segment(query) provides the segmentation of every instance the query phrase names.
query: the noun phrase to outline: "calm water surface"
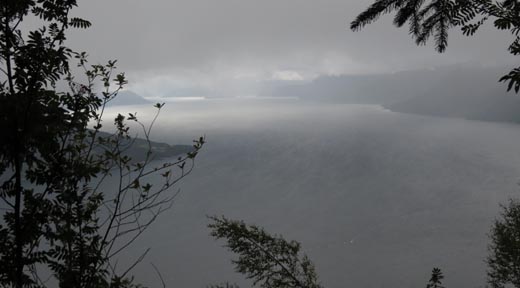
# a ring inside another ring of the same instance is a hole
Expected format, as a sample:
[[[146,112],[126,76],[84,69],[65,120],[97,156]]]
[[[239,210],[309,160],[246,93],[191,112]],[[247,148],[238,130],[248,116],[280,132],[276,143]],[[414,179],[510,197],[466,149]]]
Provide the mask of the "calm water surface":
[[[182,191],[175,204],[132,248],[128,257],[135,257],[148,246],[152,248],[146,259],[135,269],[135,277],[144,284],[157,285],[159,280],[149,262],[153,262],[161,271],[168,287],[199,287],[229,281],[249,287],[242,276],[234,273],[230,261],[234,256],[221,247],[223,243],[210,239],[206,215],[222,215],[262,226],[269,231],[301,242],[303,249],[314,262],[324,287],[424,287],[434,266],[444,269],[446,287],[483,287],[485,283],[485,262],[488,231],[499,210],[499,203],[519,195],[517,183],[520,177],[520,126],[506,123],[492,123],[394,113],[375,106],[309,103],[293,99],[277,100],[234,99],[171,102],[166,104],[155,127],[153,139],[174,144],[184,144],[201,135],[206,135],[207,142],[192,175],[179,186]],[[154,109],[127,106],[110,108],[109,112],[136,112],[146,122]]]

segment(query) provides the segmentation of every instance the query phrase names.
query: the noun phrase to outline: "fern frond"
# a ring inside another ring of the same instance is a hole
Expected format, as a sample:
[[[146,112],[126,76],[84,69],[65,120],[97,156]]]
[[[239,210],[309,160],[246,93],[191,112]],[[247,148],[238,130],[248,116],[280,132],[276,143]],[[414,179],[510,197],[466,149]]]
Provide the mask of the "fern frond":
[[[358,30],[367,25],[375,21],[382,15],[396,10],[402,6],[405,0],[378,0],[372,4],[369,8],[357,16],[355,20],[350,23],[350,29],[354,31]]]
[[[83,29],[88,28],[93,24],[87,20],[75,17],[69,20],[69,25],[72,27],[77,28],[81,28]]]

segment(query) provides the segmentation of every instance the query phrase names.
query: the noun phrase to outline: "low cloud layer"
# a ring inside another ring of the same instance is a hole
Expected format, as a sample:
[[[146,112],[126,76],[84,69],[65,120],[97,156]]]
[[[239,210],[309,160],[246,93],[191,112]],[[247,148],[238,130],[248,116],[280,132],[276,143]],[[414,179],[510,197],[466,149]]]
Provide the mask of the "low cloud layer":
[[[118,58],[121,69],[128,72],[135,89],[145,90],[144,85],[154,83],[174,89],[178,86],[192,86],[215,89],[214,85],[234,85],[240,81],[250,83],[276,78],[280,80],[311,79],[320,75],[359,74],[389,72],[452,64],[473,62],[488,65],[499,65],[512,62],[512,57],[506,52],[510,36],[490,28],[484,30],[475,37],[469,38],[462,36],[456,31],[450,35],[450,45],[447,53],[439,55],[430,46],[416,47],[405,29],[397,29],[391,25],[391,20],[388,16],[359,32],[353,32],[348,29],[349,22],[372,2],[367,0],[262,0],[185,0],[171,1],[161,0],[149,1],[127,0],[90,0],[81,2],[74,14],[91,20],[94,24],[91,29],[70,33],[70,42],[75,49],[88,51],[93,61],[98,62]]]

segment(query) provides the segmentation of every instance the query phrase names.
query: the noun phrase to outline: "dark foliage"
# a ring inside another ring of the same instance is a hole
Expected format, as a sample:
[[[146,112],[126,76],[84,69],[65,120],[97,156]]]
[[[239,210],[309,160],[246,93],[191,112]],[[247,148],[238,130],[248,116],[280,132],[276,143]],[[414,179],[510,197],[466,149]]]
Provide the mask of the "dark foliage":
[[[426,287],[427,288],[444,288],[441,281],[444,277],[441,270],[438,268],[433,268],[431,277]]]
[[[507,287],[512,284],[515,287],[520,287],[520,202],[514,200],[510,200],[509,204],[503,207],[501,218],[495,221],[491,231],[491,243],[489,249],[490,254],[487,259],[488,267],[488,282],[493,287]]]
[[[129,245],[166,209],[170,207],[176,193],[164,193],[192,170],[194,159],[204,142],[203,138],[196,140],[191,150],[174,161],[151,167],[152,145],[149,138],[153,122],[148,126],[143,125],[135,115],[119,115],[114,119],[115,133],[108,135],[101,133],[105,105],[112,100],[127,82],[124,73],[116,74],[116,61],[110,61],[105,65],[88,65],[86,53],[75,53],[65,45],[65,32],[70,28],[88,28],[91,24],[87,20],[69,17],[69,12],[77,3],[71,0],[8,0],[0,2],[0,145],[0,197],[2,204],[0,227],[0,287],[45,287],[45,279],[52,278],[62,287],[134,287],[127,275],[133,266],[119,272],[110,261]],[[133,123],[144,133],[145,155],[140,162],[133,161],[126,153],[136,141],[131,135],[129,123]],[[86,79],[82,85],[70,73],[69,65],[73,60],[84,70]],[[40,29],[21,31],[21,23],[29,17],[40,20]],[[117,187],[102,192],[102,182],[109,177],[119,178]],[[148,182],[153,175],[163,181],[158,186]],[[95,82],[101,82],[103,93],[94,93]],[[60,83],[69,87],[63,91],[57,91]],[[159,112],[163,105],[159,103],[155,105]]]
[[[394,23],[397,27],[401,27],[408,22],[410,33],[418,45],[425,44],[432,36],[437,52],[444,52],[448,44],[448,29],[459,27],[464,35],[471,36],[475,34],[482,25],[489,21],[493,21],[494,27],[499,30],[507,30],[512,34],[513,40],[508,49],[511,54],[516,55],[520,53],[519,35],[520,29],[520,3],[515,0],[494,1],[490,0],[377,0],[356,18],[350,25],[352,30],[359,30],[364,26],[375,21],[383,14],[395,12]],[[520,90],[520,68],[515,68],[499,80],[508,83],[508,91],[514,89],[517,94]]]
[[[236,270],[254,281],[254,285],[258,284],[262,287],[267,288],[288,287],[311,288],[317,288],[321,287],[318,283],[314,267],[310,260],[304,255],[300,255],[300,244],[295,241],[288,241],[279,236],[273,236],[265,232],[263,229],[253,225],[248,226],[244,222],[230,220],[223,217],[209,217],[213,222],[207,226],[212,230],[211,235],[218,239],[226,239],[228,248],[239,255],[237,259],[232,261],[236,266]]]

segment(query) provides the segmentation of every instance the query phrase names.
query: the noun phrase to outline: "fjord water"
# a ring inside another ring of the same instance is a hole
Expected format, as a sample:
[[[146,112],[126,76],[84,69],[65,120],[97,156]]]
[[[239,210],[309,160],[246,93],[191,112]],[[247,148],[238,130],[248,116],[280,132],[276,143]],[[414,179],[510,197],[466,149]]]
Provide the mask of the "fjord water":
[[[499,204],[519,195],[517,183],[520,178],[520,126],[515,124],[483,122],[394,113],[378,106],[307,102],[291,99],[216,99],[210,100],[167,102],[154,129],[153,140],[175,144],[185,144],[204,134],[208,142],[198,157],[195,171],[178,186],[182,191],[171,210],[167,211],[131,249],[130,259],[149,246],[152,250],[134,272],[138,281],[154,286],[160,282],[150,263],[157,265],[168,287],[199,287],[229,281],[248,285],[242,275],[234,273],[230,261],[234,256],[221,247],[225,243],[212,239],[209,235],[207,215],[221,215],[265,227],[267,231],[302,242],[302,248],[314,262],[323,287],[419,287],[425,285],[433,267],[443,268],[446,287],[483,287],[485,283],[485,260],[490,226],[499,213]],[[135,106],[110,107],[109,112],[136,112],[146,123],[154,109]]]

